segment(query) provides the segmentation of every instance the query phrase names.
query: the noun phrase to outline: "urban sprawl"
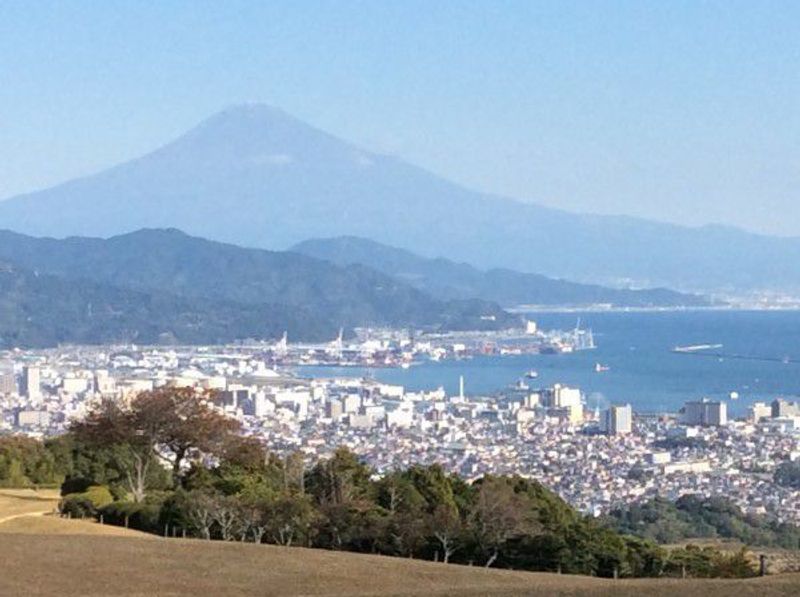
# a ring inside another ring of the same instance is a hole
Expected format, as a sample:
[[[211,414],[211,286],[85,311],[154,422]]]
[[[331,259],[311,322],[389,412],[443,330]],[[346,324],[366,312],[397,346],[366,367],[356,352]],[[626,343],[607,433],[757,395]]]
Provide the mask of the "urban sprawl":
[[[598,516],[618,506],[659,496],[675,499],[686,493],[728,497],[747,513],[763,514],[800,524],[800,493],[775,484],[772,474],[781,461],[799,458],[800,407],[786,400],[751,404],[746,419],[729,421],[726,402],[697,399],[673,415],[634,413],[629,405],[613,405],[603,411],[588,409],[580,389],[563,386],[536,387],[535,373],[493,396],[473,396],[462,391],[450,396],[441,387],[420,392],[362,377],[304,377],[303,366],[324,364],[409,367],[421,359],[463,358],[476,353],[565,352],[592,347],[591,334],[583,331],[542,333],[532,323],[516,338],[486,335],[438,336],[421,341],[404,333],[381,330],[318,346],[288,344],[286,338],[275,344],[172,348],[114,347],[69,347],[32,351],[14,350],[0,355],[0,433],[20,433],[43,438],[61,433],[100,399],[126,400],[142,391],[168,385],[212,390],[216,406],[241,422],[246,433],[261,438],[268,449],[281,454],[300,452],[311,462],[330,455],[338,447],[347,445],[380,473],[417,463],[437,463],[470,479],[489,473],[522,475],[544,483],[582,511]]]

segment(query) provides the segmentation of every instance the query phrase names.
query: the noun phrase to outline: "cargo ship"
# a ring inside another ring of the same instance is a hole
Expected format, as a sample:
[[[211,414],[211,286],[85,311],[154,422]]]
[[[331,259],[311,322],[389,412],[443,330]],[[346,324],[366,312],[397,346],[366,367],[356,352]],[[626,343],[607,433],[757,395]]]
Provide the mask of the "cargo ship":
[[[721,344],[697,344],[699,345],[675,346],[672,350],[672,352],[679,353],[690,353],[708,350],[722,349],[723,345]]]

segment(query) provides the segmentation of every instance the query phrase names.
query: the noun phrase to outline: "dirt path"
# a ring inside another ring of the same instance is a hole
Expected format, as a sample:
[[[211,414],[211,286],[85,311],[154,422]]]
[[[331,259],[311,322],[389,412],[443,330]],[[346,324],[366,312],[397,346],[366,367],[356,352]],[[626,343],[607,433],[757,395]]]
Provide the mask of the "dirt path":
[[[0,524],[1,524],[17,519],[27,517],[33,517],[44,516],[53,512],[52,506],[48,509],[43,511],[31,512],[20,513],[3,517],[0,517]]]

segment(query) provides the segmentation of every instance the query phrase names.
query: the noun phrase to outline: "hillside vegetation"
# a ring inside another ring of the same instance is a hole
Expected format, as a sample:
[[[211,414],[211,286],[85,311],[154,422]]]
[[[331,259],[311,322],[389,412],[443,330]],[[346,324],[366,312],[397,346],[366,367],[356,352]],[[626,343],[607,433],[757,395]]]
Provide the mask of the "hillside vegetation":
[[[664,544],[671,544],[693,539],[719,539],[734,540],[746,545],[765,547],[778,547],[795,550],[800,549],[800,529],[793,525],[778,522],[763,516],[745,515],[739,507],[723,497],[706,498],[694,495],[685,495],[674,502],[661,498],[656,498],[640,504],[636,504],[614,510],[605,520],[607,525],[621,533],[632,534]]]
[[[41,444],[31,439],[9,438],[0,442],[0,484],[61,483],[64,496],[60,511],[74,518],[91,518],[160,535],[316,547],[495,567],[604,576],[638,577],[687,576],[704,577],[748,577],[755,572],[744,552],[726,553],[710,548],[688,547],[665,549],[648,540],[623,535],[577,513],[559,497],[535,481],[515,476],[485,476],[470,483],[438,466],[417,465],[378,476],[349,450],[341,449],[323,460],[308,463],[298,453],[284,458],[265,452],[258,440],[238,435],[238,423],[212,408],[213,395],[199,394],[194,389],[165,387],[138,395],[128,403],[103,402],[92,409],[84,420],[74,422],[68,435]]]
[[[184,343],[211,344],[251,338],[260,339],[278,338],[286,330],[293,340],[326,340],[335,337],[339,329],[363,326],[412,326],[430,329],[493,329],[518,325],[518,318],[503,311],[496,303],[480,300],[439,300],[406,283],[361,265],[343,267],[294,253],[247,249],[188,236],[176,230],[144,230],[106,240],[93,238],[39,239],[0,230],[0,347],[40,347],[66,343]]]

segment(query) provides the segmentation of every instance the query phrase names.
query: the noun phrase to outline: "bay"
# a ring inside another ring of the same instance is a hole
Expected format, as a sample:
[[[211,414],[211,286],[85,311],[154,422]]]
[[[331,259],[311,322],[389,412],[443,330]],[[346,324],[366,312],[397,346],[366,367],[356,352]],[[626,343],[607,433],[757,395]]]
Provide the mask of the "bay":
[[[303,367],[299,374],[311,376],[371,376],[386,383],[401,384],[413,391],[444,387],[451,395],[458,392],[459,377],[464,375],[467,394],[493,395],[519,380],[530,369],[538,371],[538,379],[527,381],[531,387],[544,387],[559,383],[581,388],[586,393],[589,408],[629,402],[637,412],[676,412],[686,401],[705,397],[729,401],[729,413],[743,415],[747,405],[757,401],[770,401],[776,397],[794,398],[800,391],[800,311],[662,311],[643,312],[538,313],[529,315],[544,329],[570,329],[580,317],[581,326],[593,329],[598,347],[594,350],[560,355],[526,355],[477,357],[463,360],[424,361],[408,369],[376,368]],[[697,344],[723,344],[722,348],[713,351],[729,356],[721,357],[673,353],[673,347]],[[608,366],[610,370],[598,373],[594,370],[597,363]],[[739,394],[739,400],[730,400],[731,391]]]

